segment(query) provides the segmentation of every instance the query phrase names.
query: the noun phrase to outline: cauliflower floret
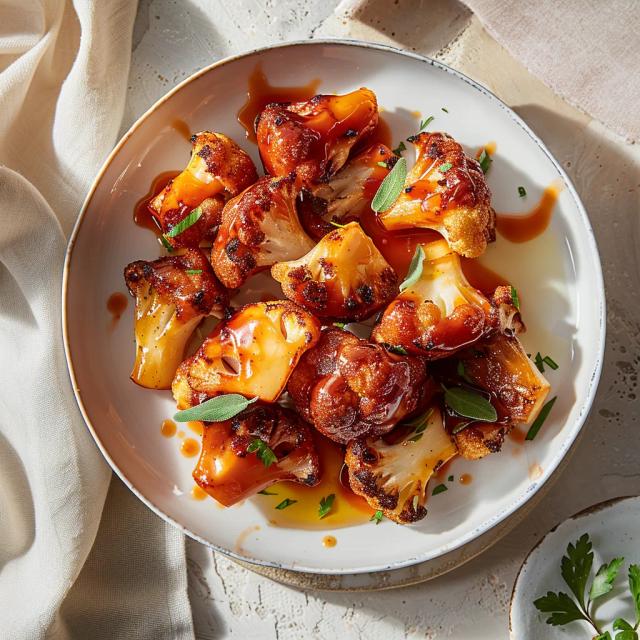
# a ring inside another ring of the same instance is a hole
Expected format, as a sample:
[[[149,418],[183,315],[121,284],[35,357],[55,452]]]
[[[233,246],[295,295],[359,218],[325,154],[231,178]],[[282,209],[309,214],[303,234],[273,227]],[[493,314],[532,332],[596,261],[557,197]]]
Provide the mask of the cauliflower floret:
[[[351,321],[361,320],[370,316],[386,304],[397,291],[397,276],[370,239],[355,221],[341,228],[334,228],[306,255],[295,261],[276,263],[271,270],[272,277],[281,284],[285,295],[319,317]]]
[[[281,261],[297,259],[312,249],[314,243],[303,230],[298,219],[295,206],[297,191],[294,176],[279,178],[262,178],[226,205],[223,214],[223,219],[212,249],[211,260],[217,275],[224,284],[230,288],[239,287],[254,273]]]
[[[248,397],[258,397],[265,402],[274,402],[284,388],[291,373],[304,352],[315,345],[320,335],[320,326],[318,321],[291,301],[275,301],[273,302],[248,304],[237,312],[228,320],[217,325],[191,360],[186,376],[189,387],[194,391],[211,396],[226,393],[239,393]],[[179,379],[174,386],[184,396],[183,388]]]
[[[216,312],[221,313],[228,303],[228,293],[218,281],[204,255],[198,249],[186,249],[183,255],[166,257],[151,262],[137,261],[130,264],[124,269],[124,276],[129,292],[136,298],[135,322],[136,358],[131,378],[136,383],[147,388],[168,389],[183,357],[186,344],[196,327],[205,316]]]
[[[472,348],[459,353],[458,358],[464,368],[465,376],[472,384],[490,393],[501,419],[500,423],[492,424],[474,422],[454,437],[462,456],[471,459],[476,459],[500,449],[505,436],[515,424],[531,424],[539,413],[548,395],[550,388],[549,383],[527,355],[516,335],[497,334],[476,344]]]
[[[258,145],[265,171],[274,176],[285,176],[295,171],[303,184],[310,184],[328,179],[344,165],[351,149],[358,141],[373,131],[378,122],[378,112],[376,96],[370,89],[362,88],[345,95],[318,95],[307,101],[291,103],[274,103],[267,105],[258,117],[256,129]]]
[[[409,352],[422,355],[432,360],[451,356],[457,351],[497,331],[513,334],[522,327],[519,313],[513,303],[511,286],[498,287],[491,301],[469,284],[462,270],[459,257],[449,247],[444,239],[421,246],[424,256],[421,273],[417,281],[410,285],[390,303],[371,335],[375,342],[404,347]]]
[[[380,221],[389,231],[417,227],[433,229],[441,233],[455,252],[468,257],[477,257],[485,251],[488,242],[495,240],[495,213],[491,205],[491,195],[481,168],[477,161],[466,156],[461,146],[452,138],[444,133],[425,133],[409,138],[416,145],[417,159],[405,182],[405,188],[391,208],[380,214]]]
[[[194,208],[201,206],[202,214],[196,223],[175,237],[167,237],[167,241],[175,247],[196,246],[204,239],[212,240],[215,235],[215,229],[220,223],[224,202],[242,191],[257,180],[256,169],[250,157],[233,140],[222,134],[205,131],[191,137],[192,155],[187,167],[175,178],[151,201],[150,206],[162,230],[166,234],[190,213]]]
[[[330,180],[302,190],[298,199],[297,208],[302,225],[311,237],[318,240],[335,228],[330,222],[342,223],[348,220],[358,220],[364,211],[368,209],[380,185],[398,159],[385,145],[375,144],[362,152],[352,159],[334,176]]]
[[[404,433],[402,438],[392,443],[383,438],[359,438],[348,445],[345,458],[349,474],[349,483],[355,493],[364,497],[372,508],[383,512],[386,517],[400,523],[411,523],[426,517],[427,485],[434,472],[457,454],[457,448],[445,430],[440,409],[433,405],[427,412],[412,422],[410,427],[400,426]]]
[[[253,405],[227,422],[207,424],[204,428],[201,454],[193,473],[194,481],[218,502],[228,507],[279,481],[294,481],[310,486],[317,484],[320,478],[320,464],[309,427],[295,413],[277,405]],[[276,457],[267,467],[268,458],[261,458],[251,445],[265,443]]]
[[[287,389],[299,413],[322,433],[334,441],[343,444],[363,435],[380,435],[388,432],[401,420],[416,409],[432,392],[424,361],[420,358],[397,355],[345,331],[332,327],[323,331],[317,345],[305,353],[290,378]]]

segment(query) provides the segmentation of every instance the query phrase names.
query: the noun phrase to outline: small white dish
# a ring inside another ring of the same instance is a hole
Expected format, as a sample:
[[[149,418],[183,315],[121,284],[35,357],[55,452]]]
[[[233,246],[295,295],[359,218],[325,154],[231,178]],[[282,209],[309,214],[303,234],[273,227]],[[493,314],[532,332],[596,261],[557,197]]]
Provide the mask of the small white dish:
[[[482,86],[440,63],[386,46],[344,41],[316,41],[281,45],[217,62],[180,84],[139,119],[112,152],[90,190],[70,241],[65,268],[63,318],[65,347],[74,389],[87,425],[108,462],[137,496],[158,514],[194,538],[232,556],[268,566],[326,574],[350,574],[395,569],[442,558],[482,536],[497,535],[505,523],[535,495],[567,455],[588,414],[600,375],[605,338],[604,292],[598,252],[586,213],[565,173],[538,138],[517,115]],[[274,527],[253,499],[226,511],[212,502],[191,499],[193,458],[181,457],[175,439],[162,438],[159,425],[176,411],[169,393],[144,390],[128,380],[133,357],[133,313],[130,307],[113,328],[105,303],[112,292],[126,292],[122,275],[124,266],[133,260],[157,258],[159,246],[151,233],[132,223],[133,207],[159,173],[185,166],[190,148],[175,121],[184,120],[191,132],[210,128],[231,135],[258,161],[256,146],[247,142],[235,116],[246,98],[248,76],[260,63],[271,83],[281,86],[300,85],[318,77],[320,92],[347,92],[364,85],[374,89],[396,142],[415,132],[421,116],[436,116],[431,128],[449,131],[471,153],[493,140],[498,146],[488,178],[497,211],[516,212],[530,209],[547,186],[558,181],[563,187],[550,225],[542,235],[526,244],[512,244],[499,237],[483,257],[484,264],[508,276],[519,291],[528,328],[523,341],[528,350],[550,353],[561,369],[548,375],[558,402],[537,438],[525,446],[507,440],[503,452],[478,462],[456,461],[449,472],[456,477],[470,472],[475,480],[469,485],[452,484],[450,490],[429,500],[429,516],[417,526],[399,526],[387,521],[324,532]],[[339,542],[329,549],[321,544],[323,533],[333,533]],[[527,188],[527,199],[518,196],[518,185]]]
[[[579,621],[556,627],[546,624],[547,614],[539,612],[533,605],[534,600],[545,595],[548,591],[570,593],[569,588],[561,577],[560,564],[569,543],[575,543],[584,533],[588,533],[593,546],[594,559],[591,578],[602,564],[620,556],[625,559],[611,592],[600,600],[595,611],[596,621],[602,624],[602,630],[612,632],[611,625],[616,618],[623,617],[633,625],[635,621],[635,613],[632,599],[628,591],[627,573],[629,564],[640,564],[640,551],[637,534],[640,529],[640,497],[624,497],[597,504],[568,519],[547,534],[529,554],[525,560],[516,579],[511,601],[510,614],[510,632],[512,640],[582,640],[592,638],[595,632],[587,622]],[[588,593],[590,580],[587,585]]]

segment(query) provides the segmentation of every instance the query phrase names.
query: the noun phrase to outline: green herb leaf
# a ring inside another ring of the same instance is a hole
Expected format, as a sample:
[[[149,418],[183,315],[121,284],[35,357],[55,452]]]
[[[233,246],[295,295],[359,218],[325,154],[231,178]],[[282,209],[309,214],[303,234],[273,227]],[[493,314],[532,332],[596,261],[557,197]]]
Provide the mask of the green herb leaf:
[[[342,322],[333,322],[333,325],[341,329],[344,329],[346,325],[346,323]]]
[[[320,500],[320,504],[318,514],[320,519],[322,519],[329,514],[335,500],[335,494],[331,494],[325,497]]]
[[[630,631],[634,631],[633,626],[625,620],[621,618],[617,618],[612,625],[614,630]]]
[[[415,248],[415,252],[410,264],[407,275],[399,287],[400,292],[402,292],[417,282],[422,274],[425,255],[424,250],[420,244]]]
[[[407,166],[406,159],[400,158],[381,183],[371,203],[371,208],[376,212],[384,211],[390,208],[394,203],[402,191],[406,179],[407,171]]]
[[[406,423],[407,426],[414,427],[413,436],[406,441],[410,442],[416,442],[420,440],[429,423],[429,420],[433,413],[433,409],[429,409],[426,413],[411,421]]]
[[[603,564],[598,571],[592,583],[589,594],[590,600],[595,600],[610,592],[613,587],[613,583],[617,576],[621,566],[624,561],[624,558],[615,558],[608,564]]]
[[[430,116],[425,119],[426,120],[421,120],[419,128],[419,133],[423,131],[434,119],[434,116]]]
[[[511,293],[513,305],[519,312],[520,310],[520,301],[518,293],[516,288],[512,286],[511,287]]]
[[[615,640],[638,640],[638,635],[636,631],[632,629],[633,630],[625,630],[620,632],[615,635]],[[601,636],[597,636],[595,640],[611,640],[610,632],[607,632]]]
[[[553,406],[557,399],[557,397],[554,397],[544,405],[537,417],[534,421],[527,433],[524,439],[530,441],[534,439],[538,433],[543,424],[547,418]]]
[[[546,356],[541,360],[546,364],[553,370],[558,370],[559,366],[550,356]]]
[[[584,609],[584,598],[587,581],[592,568],[593,558],[592,545],[588,535],[585,532],[576,543],[570,543],[567,547],[567,555],[562,557],[561,566],[561,573],[564,580],[574,594],[582,608]]]
[[[612,640],[612,638],[609,632],[607,631],[603,634],[594,636],[594,640]],[[616,636],[617,638],[620,636]]]
[[[554,593],[550,591],[546,595],[535,600],[533,604],[540,612],[553,614],[545,621],[549,624],[555,626],[564,625],[577,620],[588,620],[580,610],[574,601],[566,593]]]
[[[452,164],[448,162],[447,162],[445,163],[444,163],[438,167],[438,171],[441,173],[446,173],[452,166]]]
[[[472,420],[468,420],[470,421],[464,421],[457,424],[452,430],[452,434],[455,435],[461,432],[471,425],[474,421]]]
[[[453,475],[449,475],[447,479],[448,482],[452,482],[454,480],[454,476]]]
[[[483,148],[481,153],[478,159],[478,161],[483,172],[485,174],[487,173],[493,160],[492,160],[491,156],[487,153],[486,149]]]
[[[283,510],[297,502],[297,500],[291,500],[293,499],[286,498],[275,507],[275,509],[279,510]]]
[[[466,370],[463,362],[462,361],[458,361],[456,369],[458,375],[468,383],[473,385],[473,381],[470,378],[466,372]]]
[[[200,269],[189,269],[184,272],[190,275],[195,275],[202,274],[203,271]]]
[[[538,351],[534,359],[534,362],[536,366],[541,373],[544,373],[544,362],[540,353]]]
[[[434,496],[444,492],[448,490],[447,486],[443,484],[439,484],[434,488],[432,492],[432,496]]]
[[[265,489],[266,490],[259,491],[258,494],[261,495],[270,496],[274,496],[279,495],[275,492],[272,492]]]
[[[387,349],[391,352],[400,355],[408,355],[408,353],[405,348],[400,345],[388,345]]]
[[[239,394],[226,394],[217,396],[191,408],[177,412],[174,416],[174,420],[178,422],[200,421],[213,422],[221,422],[230,419],[245,409],[251,404],[257,401],[257,397],[250,400]]]
[[[441,107],[441,110],[446,113],[449,113],[448,109],[445,107]]]
[[[173,246],[168,242],[168,241],[164,234],[159,236],[159,239],[164,248],[171,254],[174,250]]]
[[[203,213],[201,207],[196,207],[184,218],[165,234],[168,237],[173,238],[182,233],[187,229],[195,224],[199,220]]]
[[[251,453],[255,452],[258,457],[263,463],[263,465],[267,468],[277,461],[277,457],[265,441],[259,438],[255,438],[249,445],[247,448],[247,452]]]
[[[636,619],[640,621],[640,566],[632,563],[629,568],[628,575],[630,591],[634,602],[636,614]]]
[[[397,156],[401,156],[402,152],[406,150],[406,146],[403,141],[401,141],[398,146],[394,149],[391,151]]]
[[[486,422],[495,422],[498,418],[496,410],[490,402],[484,397],[478,393],[462,387],[452,387],[446,389],[444,398],[447,406],[460,416]]]
[[[376,162],[377,166],[379,166],[386,169],[387,167],[388,169],[387,163],[383,161]]]
[[[519,186],[518,189],[518,193],[521,198],[526,197],[527,193],[524,187],[523,186]]]
[[[376,525],[380,524],[381,521],[383,517],[383,513],[382,510],[377,510],[372,516],[369,521],[374,521]]]
[[[330,224],[338,228],[345,228],[346,226],[347,225],[343,224],[337,222],[333,220],[329,221]]]

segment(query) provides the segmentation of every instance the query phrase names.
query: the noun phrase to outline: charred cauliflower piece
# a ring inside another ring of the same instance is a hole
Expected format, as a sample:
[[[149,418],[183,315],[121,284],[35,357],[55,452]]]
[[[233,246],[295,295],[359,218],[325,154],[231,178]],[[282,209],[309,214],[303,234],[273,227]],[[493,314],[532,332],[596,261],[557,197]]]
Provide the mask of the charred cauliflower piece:
[[[235,288],[243,284],[249,276],[278,262],[296,259],[310,251],[314,244],[304,231],[298,219],[295,206],[297,191],[294,176],[279,178],[262,178],[226,205],[223,214],[223,218],[212,249],[211,259],[216,273],[226,287]]]
[[[212,497],[221,504],[228,507],[279,481],[293,481],[312,486],[318,483],[320,476],[319,458],[314,446],[310,429],[295,413],[276,405],[257,405],[250,408],[228,421],[220,423],[211,423],[204,427],[201,455],[193,472],[194,481]],[[255,452],[249,452],[250,445],[257,440],[264,442],[277,457],[268,467]]]
[[[466,257],[477,257],[485,251],[487,243],[495,239],[495,213],[490,203],[491,195],[481,168],[477,161],[466,156],[461,146],[446,133],[419,133],[409,140],[416,146],[417,154],[416,163],[408,174],[404,190],[391,208],[379,215],[382,223],[389,231],[417,227],[433,229],[441,233],[455,252]]]
[[[503,424],[473,423],[454,437],[462,456],[471,459],[476,459],[500,449],[505,436],[515,424],[531,424],[539,413],[546,399],[550,389],[549,383],[526,354],[517,336],[499,333],[476,344],[471,349],[463,351],[458,356],[463,365],[466,376],[475,385],[491,394]]]
[[[397,291],[397,276],[370,239],[355,221],[341,228],[334,228],[306,255],[295,261],[276,263],[271,270],[272,277],[281,284],[285,295],[319,317],[351,321],[361,320],[370,316],[385,305]]]
[[[370,89],[362,88],[345,95],[318,95],[307,101],[291,103],[274,103],[267,105],[258,118],[256,130],[259,150],[266,172],[274,176],[285,176],[295,171],[303,184],[310,184],[328,179],[344,165],[352,147],[375,128],[378,122],[378,112],[376,96]]]
[[[426,517],[427,486],[432,474],[457,453],[456,447],[445,430],[440,409],[434,405],[424,415],[413,421],[412,426],[401,439],[392,443],[382,438],[359,438],[348,445],[345,458],[349,474],[349,483],[355,493],[364,497],[372,508],[383,512],[386,517],[399,523],[411,523]]]
[[[318,321],[298,306],[289,301],[247,304],[225,322],[218,324],[191,360],[186,379],[191,390],[211,396],[227,393],[237,393],[250,397],[257,397],[266,402],[274,402],[284,388],[291,373],[304,352],[315,345],[320,335],[320,327]],[[185,396],[184,383],[179,380],[173,386]]]
[[[312,238],[318,240],[335,228],[330,222],[342,223],[348,220],[357,220],[364,211],[368,209],[380,185],[398,159],[385,145],[375,144],[348,161],[346,165],[330,180],[301,191],[297,205],[298,214],[303,227]]]
[[[421,245],[424,255],[420,277],[397,296],[387,308],[372,333],[372,339],[377,342],[402,347],[412,353],[422,355],[432,360],[448,357],[465,347],[498,331],[512,336],[523,328],[522,321],[512,299],[512,288],[508,286],[499,286],[490,300],[469,284],[462,270],[459,257],[449,247],[445,240],[441,240]]]
[[[305,353],[290,378],[287,389],[299,413],[322,433],[336,442],[343,444],[363,435],[379,435],[389,432],[401,420],[420,406],[431,391],[424,362],[419,358],[396,355],[379,346],[358,338],[351,333],[332,327],[323,331],[317,345]]]
[[[135,321],[136,357],[131,379],[143,387],[157,389],[168,389],[182,360],[186,344],[198,324],[205,316],[216,312],[221,313],[228,303],[228,294],[215,276],[205,256],[198,249],[186,249],[183,255],[163,258],[150,262],[138,261],[129,264],[124,271],[124,276],[129,292],[136,298]]]
[[[175,247],[196,247],[203,239],[212,240],[215,234],[215,228],[220,224],[222,211],[225,201],[238,194],[258,179],[256,169],[251,159],[233,140],[222,134],[205,131],[191,137],[192,155],[187,167],[175,178],[151,201],[150,206],[165,235],[195,208],[201,206],[202,214],[196,223],[178,235],[166,239]]]

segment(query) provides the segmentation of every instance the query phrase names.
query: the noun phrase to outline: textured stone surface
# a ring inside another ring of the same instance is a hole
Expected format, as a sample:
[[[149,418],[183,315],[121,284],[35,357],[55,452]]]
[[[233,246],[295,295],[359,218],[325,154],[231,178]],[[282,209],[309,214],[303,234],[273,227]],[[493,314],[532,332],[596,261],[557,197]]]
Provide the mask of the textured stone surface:
[[[571,176],[587,207],[601,251],[607,289],[608,315],[608,342],[604,373],[596,401],[573,459],[552,491],[513,532],[482,556],[432,582],[395,591],[364,594],[299,592],[264,579],[190,541],[189,546],[190,591],[199,638],[270,639],[327,638],[385,640],[416,638],[466,640],[505,640],[508,636],[508,609],[513,580],[526,553],[547,530],[569,515],[593,503],[616,496],[640,493],[640,476],[636,459],[636,433],[640,403],[637,396],[637,371],[640,360],[640,301],[637,295],[639,259],[640,150],[627,145],[554,96],[488,36],[464,8],[452,0],[368,0],[363,10],[357,2],[328,0],[303,2],[258,0],[169,2],[141,0],[136,25],[133,58],[125,122],[126,127],[159,97],[197,69],[223,56],[277,41],[331,36],[354,37],[390,43],[438,57],[486,85],[515,109],[543,139]]]

